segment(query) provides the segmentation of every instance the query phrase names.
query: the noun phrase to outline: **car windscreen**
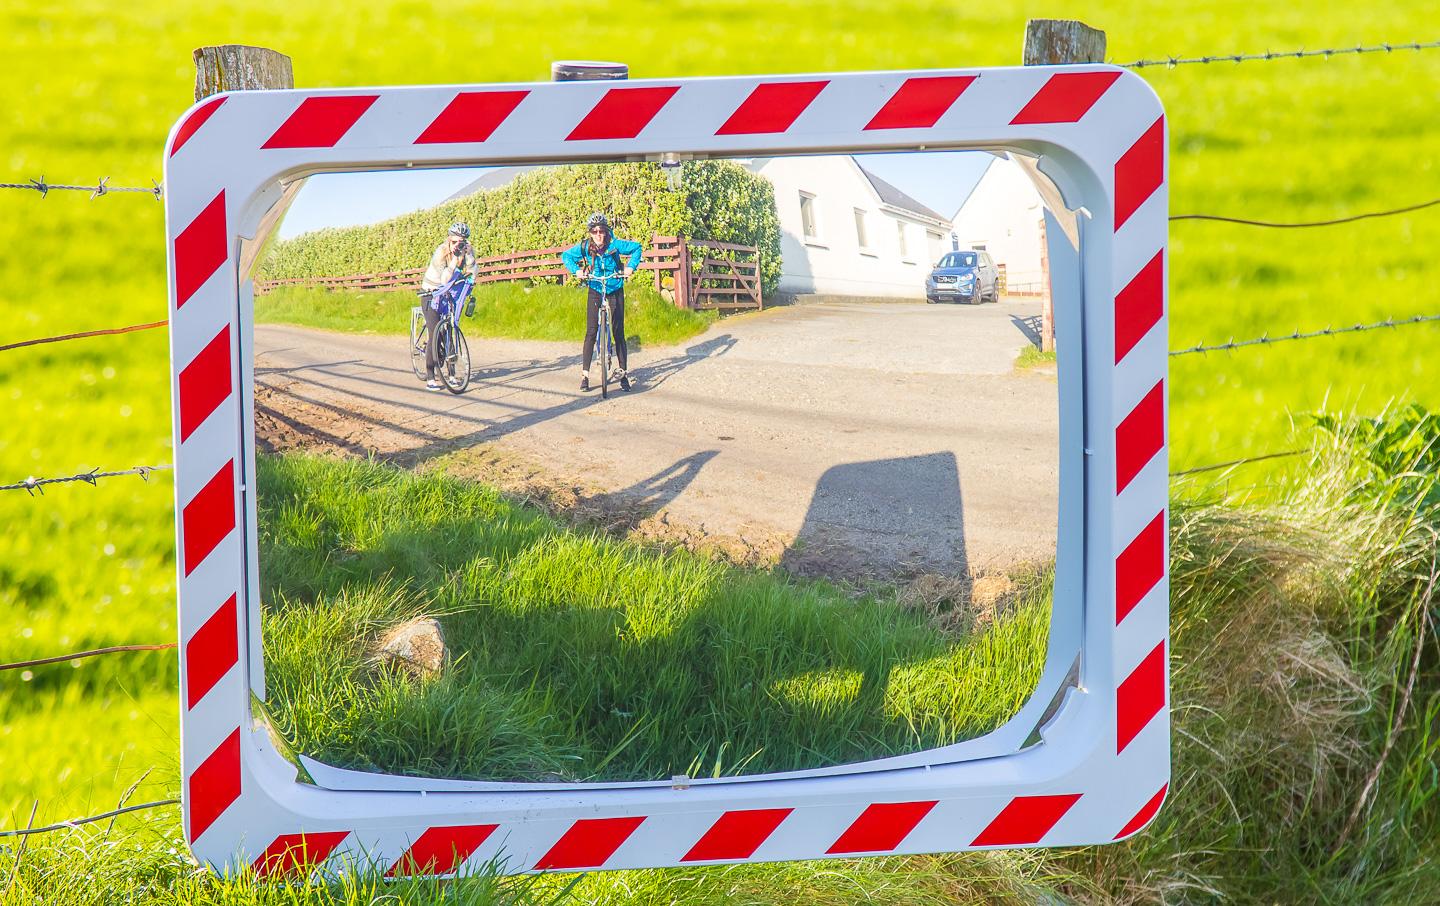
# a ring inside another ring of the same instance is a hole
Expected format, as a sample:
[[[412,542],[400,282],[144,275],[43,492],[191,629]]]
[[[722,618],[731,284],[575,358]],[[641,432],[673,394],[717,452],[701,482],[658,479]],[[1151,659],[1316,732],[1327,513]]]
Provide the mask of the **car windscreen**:
[[[941,259],[936,267],[972,267],[976,266],[977,260],[976,254],[972,252],[957,252],[946,254]]]

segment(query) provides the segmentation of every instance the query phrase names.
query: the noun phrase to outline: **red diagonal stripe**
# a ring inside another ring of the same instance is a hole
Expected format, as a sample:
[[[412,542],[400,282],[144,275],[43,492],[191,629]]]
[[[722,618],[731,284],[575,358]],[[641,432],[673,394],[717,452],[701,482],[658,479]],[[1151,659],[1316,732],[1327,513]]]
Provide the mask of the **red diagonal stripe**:
[[[1117,688],[1116,697],[1117,727],[1117,754],[1123,751],[1134,738],[1156,715],[1165,706],[1165,643],[1163,639]]]
[[[537,870],[584,868],[598,868],[608,859],[645,819],[641,816],[599,819],[584,819],[576,821],[561,838],[534,866]]]
[[[1113,839],[1118,840],[1136,833],[1148,824],[1158,813],[1168,791],[1168,782],[1146,803]]]
[[[226,463],[184,507],[181,515],[184,573],[188,576],[235,527],[233,460]]]
[[[864,128],[868,130],[906,128],[928,128],[934,125],[976,78],[976,76],[935,76],[908,78]]]
[[[226,809],[239,797],[241,791],[239,727],[237,727],[224,742],[201,763],[187,779],[186,790],[190,821],[190,841],[196,841]]]
[[[1162,115],[1126,152],[1115,165],[1115,220],[1114,227],[1117,231],[1123,224],[1163,183],[1165,156],[1164,119]]]
[[[971,846],[1005,846],[1026,845],[1039,843],[1069,809],[1081,798],[1081,794],[1020,796],[1013,799],[972,842]]]
[[[181,442],[185,441],[193,432],[232,392],[230,359],[230,337],[228,323],[180,373],[178,384]]]
[[[349,830],[311,833],[287,834],[277,837],[253,863],[253,867],[258,876],[276,878],[308,875],[310,869],[324,861],[349,834]]]
[[[1041,88],[1011,121],[1011,125],[1059,123],[1075,123],[1084,116],[1120,76],[1120,72],[1075,72],[1053,74]]]
[[[1145,465],[1157,454],[1164,444],[1164,406],[1162,381],[1158,382],[1116,428],[1116,470],[1117,494],[1123,491]]]
[[[1117,626],[1165,574],[1165,514],[1164,509],[1133,539],[1116,559],[1116,584],[1115,621]]]
[[[349,95],[345,96],[324,96],[307,98],[300,105],[261,147],[265,149],[310,148],[332,148],[377,99],[379,95]]]
[[[416,139],[414,144],[471,142],[485,142],[528,94],[527,90],[510,91],[460,92]]]
[[[224,264],[228,256],[228,241],[225,205],[225,193],[223,189],[175,239],[173,253],[174,261],[177,310]]]
[[[1163,307],[1164,265],[1162,248],[1115,297],[1115,363],[1119,363],[1162,317]]]
[[[830,82],[823,81],[770,83],[758,85],[719,129],[715,135],[778,133],[785,132]]]
[[[388,877],[408,875],[444,875],[454,873],[496,829],[498,824],[443,827],[432,827],[426,830],[386,873]]]
[[[791,808],[727,811],[700,839],[680,861],[687,862],[749,858],[794,809]]]
[[[678,86],[672,87],[617,88],[610,89],[567,137],[567,141],[634,138],[642,131],[678,90]]]
[[[228,99],[223,96],[213,99],[195,109],[185,120],[177,130],[168,156],[173,157],[180,149],[219,108]]]
[[[930,811],[936,806],[936,801],[881,803],[871,805],[849,826],[826,852],[832,854],[893,851]]]
[[[221,608],[204,623],[185,646],[187,707],[192,708],[238,661],[237,597],[233,594]]]

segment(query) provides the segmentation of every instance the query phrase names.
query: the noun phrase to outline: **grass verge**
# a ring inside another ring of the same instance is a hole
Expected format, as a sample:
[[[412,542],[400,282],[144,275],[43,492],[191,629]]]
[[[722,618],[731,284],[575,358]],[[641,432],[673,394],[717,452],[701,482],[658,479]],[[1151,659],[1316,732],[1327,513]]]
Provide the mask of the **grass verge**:
[[[767,772],[829,765],[929,748],[984,734],[1013,716],[1038,681],[1047,636],[1050,574],[1033,576],[994,618],[977,626],[936,607],[907,607],[894,589],[861,593],[830,583],[738,569],[683,550],[656,549],[564,525],[481,485],[436,473],[418,474],[371,462],[291,455],[261,459],[259,477],[267,683],[278,724],[299,750],[341,766],[436,776],[520,780],[616,780]],[[388,628],[420,615],[439,616],[453,661],[441,677],[422,680],[376,664],[367,651]]]
[[[462,319],[462,330],[473,336],[519,339],[580,342],[585,330],[585,292],[577,287],[545,284],[530,286],[514,283],[500,283],[478,286],[474,316]],[[366,292],[284,287],[256,298],[256,323],[282,323],[354,333],[405,335],[409,330],[410,310],[417,302],[413,291]],[[682,310],[661,298],[653,288],[637,279],[626,288],[626,332],[631,341],[651,345],[671,345],[701,334],[716,320],[713,313]]]

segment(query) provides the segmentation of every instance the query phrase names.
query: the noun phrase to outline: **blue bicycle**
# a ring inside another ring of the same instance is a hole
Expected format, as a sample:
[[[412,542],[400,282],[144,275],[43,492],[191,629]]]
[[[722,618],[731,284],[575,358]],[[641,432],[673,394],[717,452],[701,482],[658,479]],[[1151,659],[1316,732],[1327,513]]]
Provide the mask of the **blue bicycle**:
[[[411,309],[410,328],[410,340],[412,368],[418,379],[426,381],[429,336],[424,317],[424,305],[433,305],[440,314],[440,321],[435,330],[435,368],[442,382],[451,393],[460,394],[467,389],[471,376],[471,362],[467,343],[459,324],[461,313],[474,314],[473,281],[469,276],[459,275],[449,283],[431,292],[418,291],[422,303]]]

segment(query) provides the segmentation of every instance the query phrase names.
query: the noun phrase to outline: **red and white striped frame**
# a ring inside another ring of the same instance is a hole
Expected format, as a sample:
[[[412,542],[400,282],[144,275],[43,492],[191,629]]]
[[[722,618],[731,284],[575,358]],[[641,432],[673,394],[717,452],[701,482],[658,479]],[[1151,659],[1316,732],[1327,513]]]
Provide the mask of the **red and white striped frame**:
[[[1166,390],[1166,134],[1162,106],[1141,78],[1112,66],[1080,65],[954,71],[233,93],[212,97],[189,110],[173,128],[165,158],[175,442],[184,822],[195,855],[221,872],[249,865],[268,875],[378,863],[393,875],[454,873],[498,859],[507,871],[609,869],[1105,842],[1135,834],[1157,814],[1169,780]],[[1073,276],[1055,292],[1061,348],[1061,468],[1060,561],[1046,681],[1015,721],[977,742],[848,768],[690,783],[557,787],[376,784],[366,790],[304,783],[252,719],[250,695],[264,695],[256,588],[251,287],[238,262],[287,180],[316,172],[446,165],[659,158],[662,153],[717,157],[916,149],[1002,148],[1033,155],[1079,215]],[[1036,725],[1078,653],[1079,681],[1043,728]]]

